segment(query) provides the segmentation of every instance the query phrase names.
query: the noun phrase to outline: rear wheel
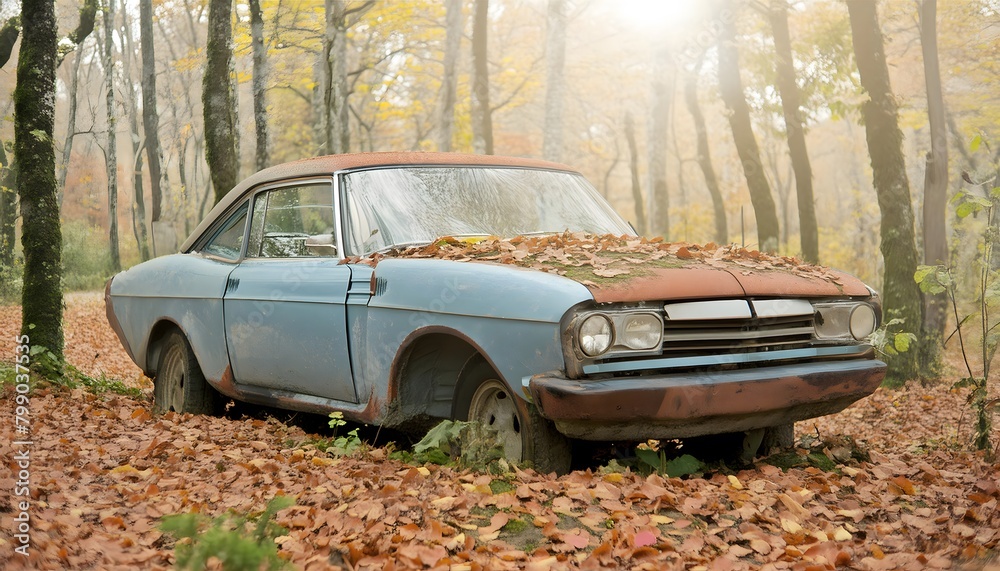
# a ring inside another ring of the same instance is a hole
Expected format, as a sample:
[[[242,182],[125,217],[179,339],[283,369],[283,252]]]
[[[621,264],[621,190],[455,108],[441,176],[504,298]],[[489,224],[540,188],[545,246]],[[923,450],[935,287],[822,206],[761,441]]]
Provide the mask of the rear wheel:
[[[172,331],[164,340],[154,383],[154,409],[159,412],[175,411],[180,413],[211,414],[215,411],[218,396],[215,390],[207,383],[193,352],[184,335],[178,331]]]
[[[497,442],[503,449],[507,459],[514,462],[530,462],[538,472],[569,472],[571,453],[568,439],[556,430],[552,423],[541,416],[533,405],[516,397],[488,364],[484,362],[474,367],[464,375],[456,394],[454,416],[458,419],[478,422],[482,426],[496,433]]]

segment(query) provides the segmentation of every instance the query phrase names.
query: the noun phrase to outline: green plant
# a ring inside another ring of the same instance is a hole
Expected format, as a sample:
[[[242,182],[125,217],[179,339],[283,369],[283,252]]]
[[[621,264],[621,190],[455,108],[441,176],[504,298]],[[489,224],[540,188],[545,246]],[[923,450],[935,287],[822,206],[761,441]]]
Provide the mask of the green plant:
[[[903,329],[906,320],[899,318],[893,318],[888,320],[872,334],[869,340],[874,347],[881,352],[890,355],[897,355],[909,351],[911,344],[917,341],[917,336],[913,333]]]
[[[495,433],[474,422],[444,420],[434,427],[414,446],[413,458],[419,462],[442,464],[454,463],[481,471],[505,472],[509,469],[504,458],[504,451],[495,438]]]
[[[93,377],[86,374],[71,365],[67,365],[68,373],[66,377],[72,385],[79,385],[84,387],[94,394],[99,395],[110,392],[111,393],[129,397],[139,400],[145,398],[143,391],[136,387],[131,387],[119,380],[109,378],[103,373],[97,377]]]
[[[990,438],[993,411],[1000,408],[1000,399],[990,399],[988,389],[992,363],[997,351],[1000,335],[996,330],[1000,323],[990,312],[1000,304],[1000,271],[994,269],[994,248],[1000,241],[1000,231],[996,219],[997,207],[1000,203],[1000,187],[993,187],[986,196],[978,196],[966,191],[959,191],[952,200],[959,221],[984,214],[985,224],[974,234],[978,252],[975,268],[975,292],[969,297],[974,299],[974,310],[960,318],[958,298],[959,283],[956,279],[951,267],[940,265],[918,267],[914,277],[923,292],[931,294],[947,293],[956,326],[953,336],[957,338],[968,376],[955,383],[954,388],[972,388],[968,401],[976,415],[974,443],[977,448],[992,454]],[[982,360],[982,368],[976,372],[970,361],[968,353],[974,349],[964,330],[971,325],[979,335],[978,351]],[[956,226],[956,233],[964,229]]]
[[[642,463],[652,468],[656,472],[671,477],[681,477],[697,473],[704,468],[704,463],[688,453],[669,460],[665,449],[656,450],[645,447],[636,448],[636,455]]]
[[[329,420],[328,424],[333,431],[333,437],[328,441],[323,449],[324,451],[331,452],[339,456],[350,455],[362,449],[365,445],[358,435],[358,428],[355,428],[348,432],[346,436],[337,436],[338,429],[348,424],[343,418],[343,414],[338,411],[329,414]]]
[[[288,531],[271,520],[277,512],[295,504],[294,499],[288,496],[276,496],[270,501],[262,514],[255,518],[231,512],[213,518],[195,513],[169,515],[164,517],[160,526],[161,530],[172,535],[179,540],[175,546],[176,566],[181,569],[206,569],[211,558],[218,559],[225,571],[257,571],[262,568],[271,570],[283,568],[288,564],[279,557],[274,539]],[[256,520],[252,530],[248,530],[248,525]]]

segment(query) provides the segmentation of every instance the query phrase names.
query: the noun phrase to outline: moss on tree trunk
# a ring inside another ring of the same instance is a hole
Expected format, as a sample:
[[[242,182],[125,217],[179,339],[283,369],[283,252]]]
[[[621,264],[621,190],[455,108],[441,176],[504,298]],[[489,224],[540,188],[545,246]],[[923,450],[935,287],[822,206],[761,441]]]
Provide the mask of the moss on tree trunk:
[[[22,244],[25,260],[22,306],[23,316],[22,333],[28,335],[32,347],[47,347],[61,364],[64,344],[61,316],[62,304],[61,279],[61,231],[56,191],[55,164],[53,134],[57,45],[56,24],[53,0],[24,0],[22,4],[22,36],[14,95],[15,113],[15,156],[18,166],[17,182],[22,218]]]

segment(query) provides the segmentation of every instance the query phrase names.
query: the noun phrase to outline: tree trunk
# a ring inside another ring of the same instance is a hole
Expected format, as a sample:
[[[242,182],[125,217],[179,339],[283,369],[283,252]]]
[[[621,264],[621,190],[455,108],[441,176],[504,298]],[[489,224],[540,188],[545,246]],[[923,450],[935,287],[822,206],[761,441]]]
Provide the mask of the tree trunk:
[[[474,24],[472,41],[474,74],[472,100],[473,144],[474,152],[482,154],[493,154],[493,132],[489,92],[488,45],[488,18],[489,0],[474,0]]]
[[[220,200],[237,184],[238,170],[238,157],[236,151],[236,134],[235,99],[230,78],[232,63],[232,29],[231,24],[232,0],[210,0],[208,22],[207,63],[203,81],[203,108],[205,132],[206,159],[208,163],[216,202]]]
[[[914,228],[914,219],[902,147],[902,134],[898,125],[896,101],[892,93],[875,3],[865,0],[847,0],[854,50],[862,85],[870,98],[862,104],[862,112],[873,173],[873,181],[881,213],[881,246],[885,267],[883,294],[888,319],[903,318],[903,329],[918,335],[922,322],[922,304],[920,292],[913,278],[917,262]],[[919,375],[917,366],[919,349],[912,347],[910,351],[888,359],[890,379],[900,383]]]
[[[9,163],[4,146],[4,142],[0,139],[0,265],[7,267],[13,266],[14,260],[16,217],[17,219],[17,193],[14,167]],[[0,68],[4,67],[9,60],[14,45],[20,34],[20,17],[16,16],[4,22],[0,29]]]
[[[133,158],[133,200],[131,210],[132,214],[133,230],[141,260],[145,261],[150,259],[149,234],[146,222],[143,176],[143,143],[139,133],[138,117],[140,112],[138,108],[138,99],[133,82],[129,81],[124,91],[128,96],[128,109]],[[122,55],[123,71],[124,78],[132,78],[131,66],[132,59],[137,53],[131,31],[132,22],[125,16],[123,25],[120,29],[120,41],[126,48]],[[147,70],[143,69],[143,77]]]
[[[62,152],[62,160],[58,166],[57,199],[61,209],[64,198],[65,185],[76,129],[76,116],[78,108],[78,97],[79,75],[82,58],[82,44],[93,31],[95,24],[98,7],[98,0],[86,0],[80,10],[80,20],[78,26],[69,36],[76,52],[72,68],[68,95],[69,104],[66,136]]]
[[[0,69],[8,62],[18,38],[20,34],[20,16],[15,16],[5,21],[0,29]]]
[[[811,166],[808,154],[800,106],[800,95],[795,73],[788,24],[787,0],[772,0],[769,13],[777,58],[777,85],[782,104],[788,147],[796,184],[801,249],[804,260],[811,263],[819,263],[818,225],[815,210]]]
[[[936,21],[936,0],[922,0],[919,6],[921,40],[927,95],[931,149],[926,158],[924,186],[923,226],[924,248],[924,264],[929,265],[948,265],[948,248],[946,232],[946,218],[948,175],[947,127],[945,119],[945,109],[938,57]],[[930,368],[934,363],[944,333],[947,304],[945,293],[935,295],[925,294],[924,332],[927,337],[929,351],[925,351],[922,369]]]
[[[23,36],[20,49],[14,98],[15,159],[18,165],[18,183],[22,220],[22,246],[25,258],[23,285],[21,334],[29,337],[32,348],[44,347],[54,355],[56,369],[47,369],[49,374],[59,374],[61,367],[64,343],[62,323],[61,260],[62,239],[58,204],[56,195],[55,158],[53,136],[57,47],[56,20],[53,0],[22,0]],[[34,359],[33,363],[46,365]]]
[[[15,166],[9,163],[4,146],[4,142],[0,141],[0,266],[12,267],[14,263],[14,252],[16,236],[17,202],[17,194]]]
[[[721,245],[729,242],[725,205],[711,158],[710,149],[704,117],[701,111],[698,99],[697,82],[701,66],[701,59],[693,72],[688,76],[685,88],[685,95],[688,108],[695,125],[696,137],[697,161],[702,172],[713,204],[715,223],[715,242]]]
[[[763,251],[774,252],[779,244],[779,226],[774,202],[768,181],[765,176],[756,139],[753,132],[748,105],[744,94],[739,65],[739,56],[736,44],[735,22],[733,18],[723,18],[720,23],[721,29],[718,46],[719,58],[719,87],[721,96],[729,112],[729,120],[735,143],[747,182],[757,224],[758,248]]]
[[[76,53],[72,66],[68,98],[68,108],[67,131],[62,153],[62,160],[58,168],[57,200],[61,208],[64,199],[65,185],[68,173],[69,164],[71,160],[73,144],[75,136],[78,104],[79,73],[83,54],[81,49]]]
[[[632,115],[626,112],[624,122],[625,133],[629,151],[629,167],[631,178],[631,188],[636,218],[636,230],[639,235],[644,236],[647,234],[646,214],[645,215],[644,201],[641,190],[638,163],[638,152]]]
[[[548,0],[545,55],[547,69],[546,78],[545,113],[543,149],[543,155],[546,159],[557,162],[562,160],[563,146],[563,114],[565,83],[564,75],[566,35],[566,0]]]
[[[446,34],[443,67],[442,91],[437,136],[437,147],[439,151],[447,152],[452,150],[452,137],[457,87],[457,65],[463,32],[462,0],[446,0]]]
[[[263,15],[260,4],[260,0],[250,0],[252,57],[253,61],[253,77],[252,81],[253,101],[253,112],[256,136],[255,161],[256,170],[261,170],[267,167],[270,161],[269,155],[266,88],[268,77],[268,70],[266,60],[266,46],[264,42],[264,28]]]
[[[336,154],[348,152],[350,145],[347,69],[346,65],[347,49],[347,0],[325,0],[326,18],[326,27],[322,49],[321,74],[321,107],[322,123],[324,131],[320,149],[322,153]]]
[[[151,190],[151,223],[155,226],[161,217],[163,200],[164,174],[161,167],[162,153],[159,137],[159,118],[157,104],[155,58],[153,32],[153,15],[152,0],[140,0],[140,40],[142,59],[141,88],[142,92],[142,114],[143,132],[145,136],[145,149],[148,161]]]
[[[105,74],[106,105],[107,123],[107,147],[105,151],[106,167],[108,186],[109,248],[111,268],[115,273],[121,270],[119,247],[117,205],[117,152],[114,83],[114,43],[113,39],[114,21],[114,0],[109,0],[103,8],[104,16],[104,46],[103,63]]]
[[[649,168],[651,201],[649,231],[651,235],[664,237],[669,240],[670,230],[669,207],[669,191],[667,179],[667,138],[669,127],[669,121],[674,89],[668,74],[669,53],[665,47],[657,49],[654,55],[651,94],[650,127],[647,135],[649,142]]]

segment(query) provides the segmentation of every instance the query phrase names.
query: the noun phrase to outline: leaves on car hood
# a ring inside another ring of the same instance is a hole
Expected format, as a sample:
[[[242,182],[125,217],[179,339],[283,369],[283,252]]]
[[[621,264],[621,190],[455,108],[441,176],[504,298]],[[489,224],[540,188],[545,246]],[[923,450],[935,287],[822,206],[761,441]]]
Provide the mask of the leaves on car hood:
[[[564,232],[541,236],[520,236],[508,239],[493,236],[471,241],[467,238],[442,237],[427,245],[395,249],[366,256],[348,258],[345,263],[359,263],[375,266],[383,258],[435,258],[465,262],[471,261],[507,264],[563,275],[593,288],[609,287],[636,277],[654,276],[657,269],[684,268],[713,268],[729,272],[737,277],[766,272],[781,272],[809,280],[816,280],[843,286],[844,275],[825,267],[806,263],[794,257],[773,255],[731,244],[722,246],[712,243],[701,245],[683,242],[664,242],[662,238],[635,237]]]

